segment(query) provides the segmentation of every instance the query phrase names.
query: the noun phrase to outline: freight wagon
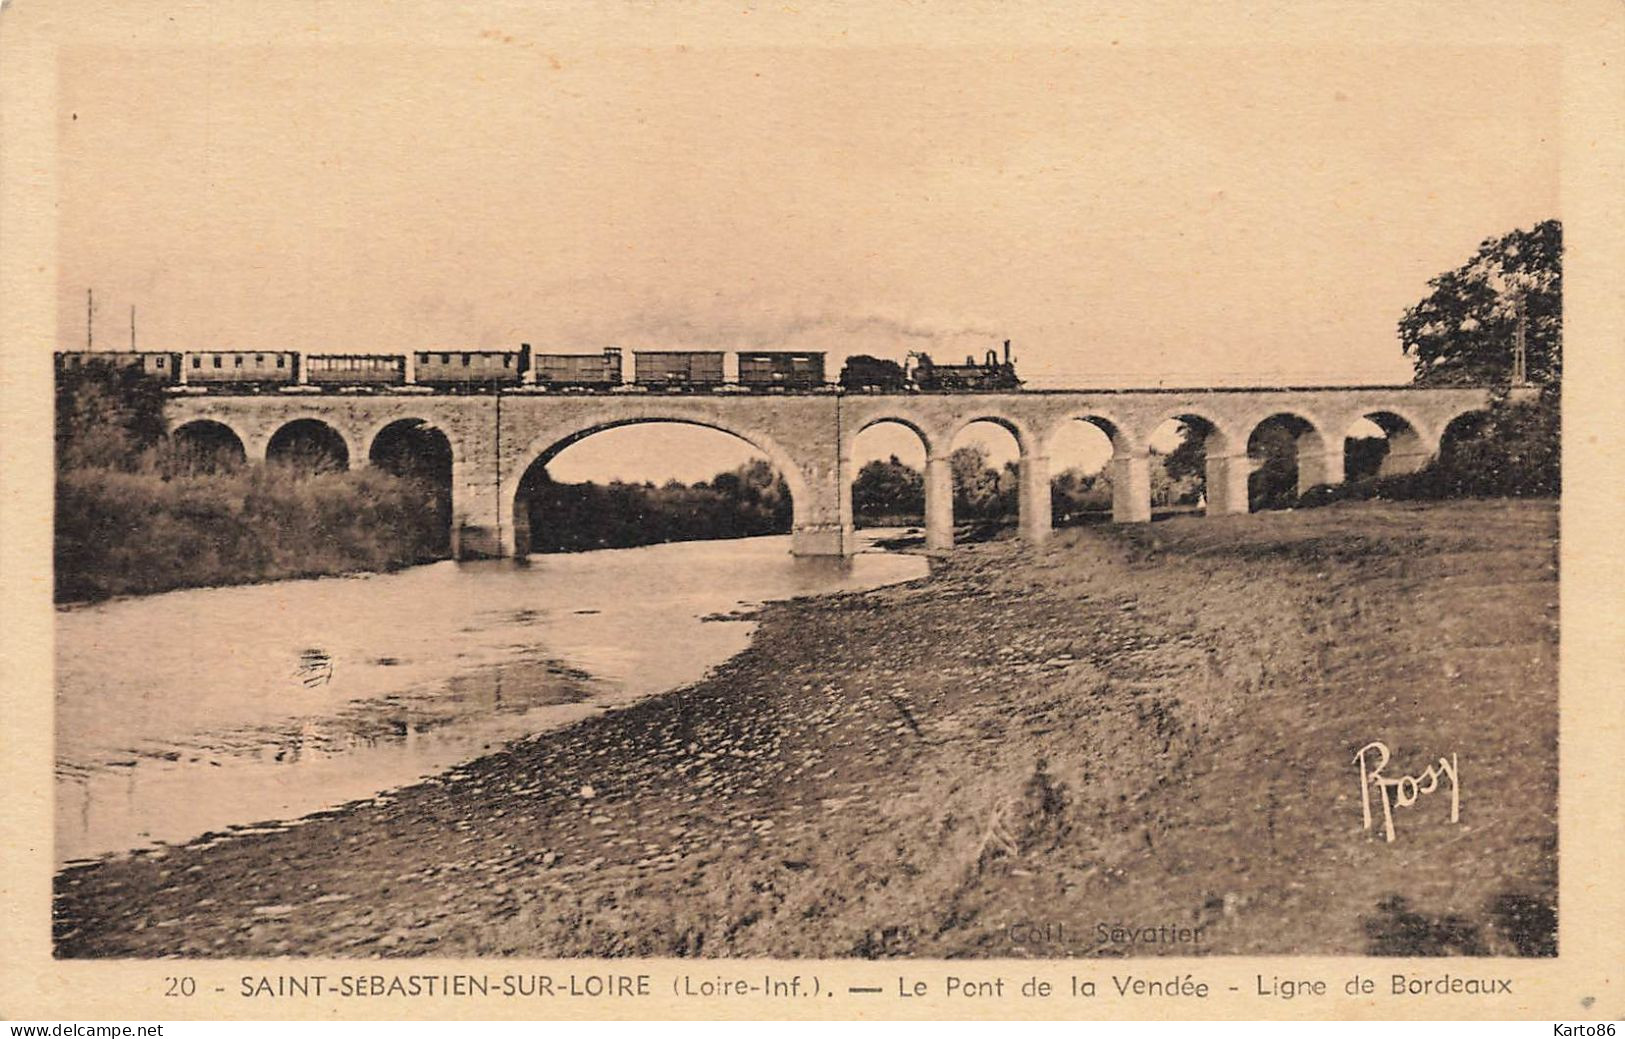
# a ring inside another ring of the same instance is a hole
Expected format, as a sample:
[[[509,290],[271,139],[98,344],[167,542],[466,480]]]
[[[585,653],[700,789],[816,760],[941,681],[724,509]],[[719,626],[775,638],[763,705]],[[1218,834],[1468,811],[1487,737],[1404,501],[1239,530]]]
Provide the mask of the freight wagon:
[[[820,352],[752,352],[739,354],[739,385],[753,390],[778,387],[788,389],[810,389],[822,387],[824,383],[824,354]]]
[[[723,353],[719,351],[634,351],[635,383],[653,389],[706,389],[720,386],[723,382]]]
[[[622,385],[622,351],[617,348],[608,348],[600,354],[571,355],[563,354],[533,354],[534,380],[537,385],[558,388],[607,388]]]

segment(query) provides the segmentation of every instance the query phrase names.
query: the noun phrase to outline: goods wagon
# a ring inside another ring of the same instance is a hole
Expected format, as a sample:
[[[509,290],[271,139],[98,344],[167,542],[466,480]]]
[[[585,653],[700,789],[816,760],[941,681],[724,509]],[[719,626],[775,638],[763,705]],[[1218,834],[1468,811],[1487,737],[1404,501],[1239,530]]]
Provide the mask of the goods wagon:
[[[136,351],[70,351],[54,353],[55,368],[60,371],[91,365],[103,365],[122,368],[138,368],[147,374],[167,383],[176,381],[179,377],[180,365],[180,354],[172,352]]]
[[[600,354],[571,355],[565,354],[534,354],[533,362],[536,384],[560,388],[598,388],[618,386],[622,383],[622,354],[619,348],[608,348]]]
[[[254,386],[292,384],[298,379],[299,354],[289,351],[192,351],[183,355],[182,379],[190,384]]]
[[[750,389],[779,387],[791,389],[807,389],[821,387],[824,382],[824,354],[817,352],[752,352],[739,354],[739,384]]]
[[[688,389],[713,388],[723,383],[723,353],[719,351],[635,351],[634,356],[636,384],[654,389]]]
[[[405,355],[324,354],[313,354],[305,357],[306,382],[315,385],[350,386],[387,386],[400,385],[405,382]]]
[[[415,358],[415,380],[418,384],[450,389],[465,389],[504,385],[518,385],[526,366],[528,351],[523,349],[516,351],[441,351],[417,352]]]

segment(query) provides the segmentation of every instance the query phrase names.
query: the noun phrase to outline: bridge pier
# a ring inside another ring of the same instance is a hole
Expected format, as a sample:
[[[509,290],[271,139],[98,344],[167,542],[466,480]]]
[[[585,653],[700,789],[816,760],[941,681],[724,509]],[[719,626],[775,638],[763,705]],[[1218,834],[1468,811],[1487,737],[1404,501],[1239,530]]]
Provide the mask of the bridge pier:
[[[1052,532],[1053,514],[1049,459],[1043,456],[1030,455],[1022,458],[1019,463],[1019,524],[1022,537],[1035,544],[1042,544]]]
[[[512,541],[500,537],[496,527],[483,525],[454,523],[452,528],[451,549],[453,558],[460,560],[503,558],[515,555]]]
[[[1148,522],[1151,518],[1151,497],[1150,458],[1148,452],[1131,453],[1120,452],[1111,459],[1112,503],[1112,517],[1114,522]]]
[[[1250,512],[1248,479],[1253,467],[1253,460],[1244,453],[1227,455],[1214,454],[1210,450],[1206,460],[1206,482],[1207,514],[1211,516]]]
[[[512,523],[504,524],[499,499],[500,490],[493,475],[485,481],[467,478],[465,471],[455,474],[452,483],[451,553],[454,559],[463,560],[511,557],[528,551],[530,542],[526,509],[515,509]],[[524,531],[518,531],[513,528],[522,523]]]
[[[1342,483],[1345,478],[1345,457],[1342,443],[1340,441],[1335,449],[1299,451],[1297,462],[1298,473],[1297,492],[1300,496],[1316,485],[1334,485]]]
[[[850,525],[807,524],[793,526],[791,538],[791,554],[799,557],[818,556],[843,556],[851,554],[854,541],[854,528]]]
[[[926,548],[931,551],[945,551],[952,548],[954,543],[953,516],[953,481],[950,461],[945,455],[927,458],[924,484],[926,532]]]

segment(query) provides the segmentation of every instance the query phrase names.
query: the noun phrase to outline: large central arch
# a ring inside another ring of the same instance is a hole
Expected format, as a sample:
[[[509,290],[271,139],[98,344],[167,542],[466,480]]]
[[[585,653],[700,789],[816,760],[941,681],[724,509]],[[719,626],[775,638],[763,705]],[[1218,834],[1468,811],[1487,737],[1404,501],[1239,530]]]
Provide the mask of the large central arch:
[[[804,527],[810,498],[805,474],[788,452],[771,437],[756,430],[711,418],[673,411],[641,414],[636,416],[581,420],[553,427],[531,439],[509,472],[504,473],[500,485],[501,529],[498,533],[505,554],[524,556],[530,548],[529,523],[523,495],[526,474],[538,466],[544,467],[567,448],[594,435],[613,429],[637,425],[672,423],[712,429],[736,438],[762,453],[784,479],[792,500],[792,531]]]

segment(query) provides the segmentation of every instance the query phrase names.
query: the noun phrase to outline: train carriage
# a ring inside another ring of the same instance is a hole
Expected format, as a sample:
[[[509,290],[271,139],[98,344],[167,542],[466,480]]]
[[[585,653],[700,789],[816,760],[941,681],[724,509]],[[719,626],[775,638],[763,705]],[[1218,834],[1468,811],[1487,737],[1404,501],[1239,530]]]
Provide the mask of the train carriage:
[[[555,388],[607,388],[619,386],[623,383],[621,349],[609,347],[600,354],[533,354],[534,380],[537,385]]]
[[[723,361],[724,355],[722,351],[635,351],[634,355],[635,381],[638,385],[653,389],[708,389],[720,386],[724,381]]]
[[[462,390],[520,384],[528,362],[528,349],[514,351],[491,351],[473,350],[451,351],[418,351],[415,356],[415,380],[418,384],[453,390]]]
[[[824,353],[819,352],[768,351],[764,352],[742,352],[739,356],[739,385],[754,390],[773,388],[796,389],[810,389],[823,387],[825,375]]]
[[[309,384],[321,386],[366,387],[399,386],[405,383],[405,355],[347,354],[312,354],[305,358],[305,379]]]
[[[206,386],[235,386],[252,387],[293,384],[298,381],[300,354],[292,351],[190,351],[183,356],[182,380],[190,384]]]
[[[178,379],[181,366],[181,355],[177,352],[149,351],[67,351],[54,353],[55,368],[59,371],[81,368],[87,365],[102,365],[121,368],[138,368],[148,375],[166,383],[173,383]]]

